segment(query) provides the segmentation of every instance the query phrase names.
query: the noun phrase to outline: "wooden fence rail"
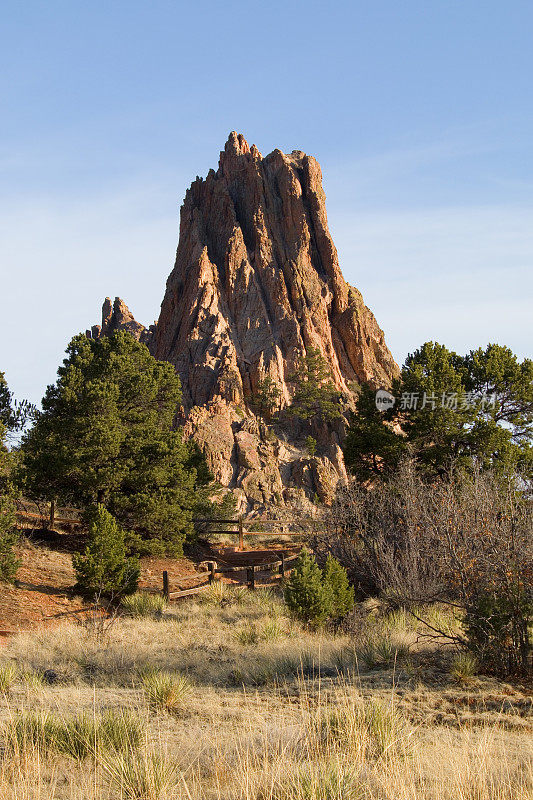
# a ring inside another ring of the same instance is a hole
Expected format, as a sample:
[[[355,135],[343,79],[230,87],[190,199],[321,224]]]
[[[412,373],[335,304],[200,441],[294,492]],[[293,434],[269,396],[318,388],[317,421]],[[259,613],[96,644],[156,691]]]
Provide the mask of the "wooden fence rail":
[[[265,520],[258,518],[247,520],[250,526],[291,526],[300,528],[302,530],[279,531],[257,530],[244,530],[244,524],[246,520],[240,515],[237,519],[221,519],[197,518],[193,520],[199,531],[208,535],[234,535],[239,537],[239,550],[244,550],[244,536],[280,537],[285,536],[295,537],[306,536],[320,524],[315,518],[305,518],[278,520]],[[223,525],[231,527],[218,527]]]
[[[299,554],[287,557],[282,555],[280,559],[273,562],[269,562],[264,564],[236,566],[219,568],[216,561],[205,562],[207,570],[186,577],[190,579],[197,577],[207,577],[207,582],[191,588],[170,592],[169,587],[168,571],[163,571],[163,596],[169,601],[196,594],[207,589],[216,580],[218,576],[235,574],[241,572],[246,572],[246,584],[251,590],[255,589],[256,574],[277,570],[281,580],[294,568],[289,566],[298,558]]]

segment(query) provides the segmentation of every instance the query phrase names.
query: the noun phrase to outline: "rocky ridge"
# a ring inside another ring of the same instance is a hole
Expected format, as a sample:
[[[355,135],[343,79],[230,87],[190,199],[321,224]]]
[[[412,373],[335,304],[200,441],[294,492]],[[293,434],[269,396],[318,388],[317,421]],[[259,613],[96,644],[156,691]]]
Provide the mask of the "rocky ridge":
[[[269,376],[280,392],[280,408],[289,406],[294,389],[290,379],[301,356],[311,348],[318,350],[330,366],[332,379],[347,409],[352,408],[359,383],[387,387],[398,369],[386,345],[384,335],[358,290],[348,285],[341,274],[336,249],[328,228],[319,162],[299,150],[287,155],[276,149],[264,158],[253,144],[250,148],[242,135],[231,132],[216,169],[192,183],[181,208],[180,233],[175,265],[168,279],[158,323],[148,328],[138,323],[121,299],[104,301],[101,325],[86,333],[94,339],[116,330],[128,330],[156,356],[173,364],[182,379],[185,432],[199,442],[218,481],[234,490],[242,507],[275,504],[304,504],[316,497],[327,503],[338,481],[346,479],[341,447],[344,431],[343,422],[328,425],[316,423],[312,428],[268,426],[254,414],[249,404],[261,380]],[[318,443],[316,455],[308,456],[301,442],[310,431]]]

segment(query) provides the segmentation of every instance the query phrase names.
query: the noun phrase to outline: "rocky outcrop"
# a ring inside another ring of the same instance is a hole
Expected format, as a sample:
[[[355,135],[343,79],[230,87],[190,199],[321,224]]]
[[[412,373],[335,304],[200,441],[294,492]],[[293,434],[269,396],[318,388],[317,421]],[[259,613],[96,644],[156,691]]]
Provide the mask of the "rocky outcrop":
[[[217,171],[211,170],[205,179],[197,178],[188,190],[181,210],[180,233],[175,264],[169,277],[157,325],[147,329],[137,323],[121,300],[104,302],[102,326],[91,329],[93,338],[117,330],[130,330],[156,357],[173,363],[182,381],[186,431],[203,446],[212,469],[220,483],[234,489],[244,504],[297,503],[305,496],[329,501],[337,481],[346,479],[341,449],[344,425],[323,426],[313,433],[318,442],[317,455],[307,456],[297,432],[267,428],[252,413],[249,402],[261,380],[269,376],[279,389],[281,408],[290,404],[294,388],[290,378],[300,358],[311,348],[318,349],[330,366],[332,380],[349,408],[353,403],[358,384],[388,385],[398,369],[385,343],[384,336],[358,290],[348,285],[341,274],[336,249],[328,229],[320,166],[315,159],[297,150],[288,155],[276,150],[264,158],[254,145],[250,148],[243,136],[232,132],[221,154]]]
[[[301,442],[288,440],[281,431],[266,425],[249,412],[244,414],[239,407],[218,396],[205,406],[194,406],[189,413],[185,425],[185,436],[194,438],[205,452],[209,466],[221,484],[231,489],[235,494],[240,508],[244,510],[271,505],[310,509],[310,501],[330,502],[339,479],[345,482],[346,476],[341,448],[327,440],[320,456],[309,456]]]
[[[136,321],[126,304],[117,296],[112,305],[110,298],[106,298],[102,307],[102,320],[101,325],[94,325],[91,329],[86,331],[86,337],[95,339],[109,335],[114,332],[122,330],[127,331],[133,335],[136,340],[150,346],[152,341],[155,330],[155,324],[147,328],[140,323]]]

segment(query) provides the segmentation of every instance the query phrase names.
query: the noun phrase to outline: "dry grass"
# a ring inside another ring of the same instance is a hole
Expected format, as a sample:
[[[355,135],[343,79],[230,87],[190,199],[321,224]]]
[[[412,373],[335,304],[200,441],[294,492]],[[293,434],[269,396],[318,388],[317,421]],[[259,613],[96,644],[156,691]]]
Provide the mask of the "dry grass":
[[[164,710],[173,713],[180,711],[185,705],[190,694],[192,688],[188,679],[182,675],[163,671],[150,671],[142,677],[142,684],[146,699],[151,708],[156,710]]]
[[[458,683],[467,684],[472,683],[473,679],[479,671],[479,666],[476,658],[469,653],[458,653],[453,659],[450,670],[451,677]]]
[[[522,800],[533,797],[530,700],[521,689],[476,675],[465,688],[450,671],[469,671],[442,648],[418,640],[421,632],[410,615],[370,613],[359,631],[352,635],[305,631],[289,619],[280,600],[270,592],[247,594],[225,587],[195,601],[166,608],[160,617],[119,618],[103,636],[81,626],[68,626],[15,637],[4,647],[0,671],[4,678],[4,694],[0,696],[0,797],[4,800],[264,800]],[[370,669],[360,652],[370,642],[379,660]],[[28,674],[55,676],[30,690]]]
[[[133,617],[149,617],[160,618],[166,609],[167,603],[164,597],[160,595],[152,594],[145,592],[137,592],[134,594],[123,598],[121,605],[124,611]]]

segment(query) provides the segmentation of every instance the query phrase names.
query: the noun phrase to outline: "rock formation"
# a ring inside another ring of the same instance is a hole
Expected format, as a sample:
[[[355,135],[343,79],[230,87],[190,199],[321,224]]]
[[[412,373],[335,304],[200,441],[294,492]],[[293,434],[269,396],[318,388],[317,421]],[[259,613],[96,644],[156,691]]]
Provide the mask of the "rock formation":
[[[86,331],[87,337],[95,339],[106,336],[115,331],[124,330],[132,334],[136,340],[150,346],[155,328],[155,324],[147,328],[135,320],[129,309],[120,297],[116,297],[112,306],[110,298],[106,298],[102,307],[102,321],[101,325],[94,325],[91,329]]]
[[[93,338],[123,328],[148,345],[155,356],[173,363],[182,381],[186,433],[195,437],[205,449],[211,467],[221,484],[236,489],[244,504],[293,502],[316,495],[327,502],[338,480],[346,478],[340,447],[344,426],[320,426],[312,432],[319,444],[316,457],[305,456],[296,433],[269,429],[251,412],[250,403],[259,381],[269,376],[279,389],[281,407],[289,405],[294,388],[289,380],[301,356],[311,348],[318,349],[330,365],[332,380],[349,407],[353,402],[357,384],[388,385],[398,369],[385,343],[384,336],[358,290],[348,285],[341,274],[336,249],[328,229],[320,166],[315,159],[298,150],[287,155],[278,150],[263,158],[254,144],[250,149],[243,136],[232,132],[220,157],[218,171],[211,170],[205,179],[197,178],[188,190],[181,211],[180,234],[174,269],[169,277],[157,324],[148,329],[137,323],[121,299],[104,302],[102,326],[91,329]]]

